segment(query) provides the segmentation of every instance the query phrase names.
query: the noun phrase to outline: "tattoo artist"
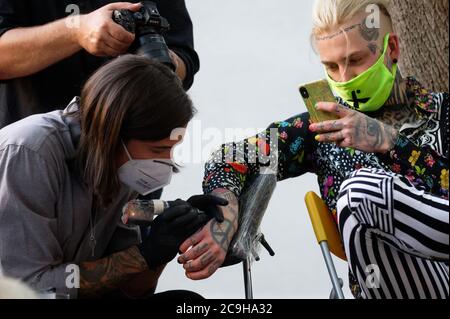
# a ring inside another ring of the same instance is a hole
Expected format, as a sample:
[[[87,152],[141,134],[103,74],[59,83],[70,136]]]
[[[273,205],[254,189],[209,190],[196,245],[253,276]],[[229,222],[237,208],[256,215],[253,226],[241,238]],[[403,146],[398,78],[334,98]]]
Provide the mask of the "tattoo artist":
[[[227,200],[216,196],[196,195],[187,200],[172,201],[166,210],[154,220],[149,234],[141,239],[139,228],[127,227],[121,223],[122,206],[139,194],[145,195],[169,184],[173,172],[179,170],[171,158],[172,148],[183,140],[184,133],[171,138],[172,130],[185,128],[195,113],[192,103],[175,73],[161,63],[133,55],[124,55],[103,66],[85,84],[80,98],[75,98],[65,110],[31,116],[8,126],[0,130],[0,259],[3,273],[7,276],[20,279],[38,292],[54,289],[58,294],[67,294],[72,298],[147,298],[152,296],[164,266],[178,254],[181,244],[210,220],[223,221],[223,215],[218,206],[227,205]],[[165,293],[164,297],[199,298],[194,293],[180,291]],[[79,278],[72,279],[70,271],[74,265],[79,268]]]

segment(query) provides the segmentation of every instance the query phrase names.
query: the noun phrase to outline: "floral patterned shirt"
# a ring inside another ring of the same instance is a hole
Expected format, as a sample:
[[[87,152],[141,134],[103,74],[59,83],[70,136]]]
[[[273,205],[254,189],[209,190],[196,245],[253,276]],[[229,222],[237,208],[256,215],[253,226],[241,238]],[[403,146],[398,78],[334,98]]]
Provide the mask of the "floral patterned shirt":
[[[276,174],[279,181],[300,176],[305,173],[310,172],[317,175],[322,197],[336,220],[336,205],[341,184],[354,171],[363,168],[379,168],[406,176],[417,188],[448,200],[449,180],[448,155],[449,135],[449,110],[447,93],[434,93],[425,89],[413,78],[408,78],[407,95],[414,101],[412,105],[408,106],[412,114],[411,119],[401,127],[399,136],[392,151],[386,154],[371,154],[348,148],[341,148],[334,144],[315,142],[315,134],[309,131],[310,118],[308,113],[301,114],[284,121],[271,124],[267,131],[238,143],[227,144],[213,154],[206,167],[203,189],[206,194],[218,188],[228,189],[239,197],[249,178],[258,173],[263,165],[257,156],[264,155],[276,164]],[[276,140],[269,138],[271,130],[276,132]],[[385,107],[381,110],[387,111],[389,107]]]
[[[314,140],[315,135],[308,128],[310,123],[308,112],[283,121],[271,124],[267,131],[238,143],[225,144],[215,153],[207,164],[203,186],[204,192],[209,193],[218,188],[225,188],[239,196],[246,182],[254,174],[258,174],[261,165],[257,160],[249,161],[262,153],[278,163],[277,177],[279,181],[299,176],[308,172],[317,174],[322,196],[331,211],[335,213],[337,196],[341,184],[353,171],[363,168],[380,168],[406,176],[416,187],[448,200],[448,176],[449,114],[447,93],[433,93],[426,90],[413,78],[408,78],[408,94],[414,97],[414,110],[418,115],[413,123],[406,123],[401,129],[396,145],[390,153],[384,155],[367,153],[348,148],[341,148],[334,144],[320,143]],[[271,129],[277,129],[278,152],[271,152],[275,147],[269,139]]]

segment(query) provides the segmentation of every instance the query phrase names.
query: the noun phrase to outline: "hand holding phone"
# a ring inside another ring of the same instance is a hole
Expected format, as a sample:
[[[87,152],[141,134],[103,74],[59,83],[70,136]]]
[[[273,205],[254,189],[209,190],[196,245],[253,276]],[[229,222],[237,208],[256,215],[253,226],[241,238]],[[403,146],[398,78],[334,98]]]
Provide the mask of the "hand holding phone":
[[[331,90],[327,81],[325,80],[318,81],[302,85],[299,88],[300,93],[310,115],[311,121],[314,123],[318,123],[326,121],[335,120],[339,118],[334,114],[322,111],[316,109],[315,106],[318,102],[331,102],[335,103],[336,99]]]

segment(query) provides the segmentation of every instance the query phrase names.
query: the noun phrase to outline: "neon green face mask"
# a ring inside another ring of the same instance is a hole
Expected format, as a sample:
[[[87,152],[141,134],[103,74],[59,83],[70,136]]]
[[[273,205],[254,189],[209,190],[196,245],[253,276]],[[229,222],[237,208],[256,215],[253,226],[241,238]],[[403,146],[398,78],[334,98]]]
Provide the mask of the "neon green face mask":
[[[383,53],[374,65],[364,72],[350,81],[340,83],[335,81],[327,74],[327,78],[331,88],[334,92],[352,107],[357,110],[363,112],[371,112],[376,111],[382,107],[386,102],[390,95],[394,85],[397,69],[397,64],[393,64],[392,71],[387,68],[384,62],[388,46],[389,34],[387,34],[384,40],[384,49]]]

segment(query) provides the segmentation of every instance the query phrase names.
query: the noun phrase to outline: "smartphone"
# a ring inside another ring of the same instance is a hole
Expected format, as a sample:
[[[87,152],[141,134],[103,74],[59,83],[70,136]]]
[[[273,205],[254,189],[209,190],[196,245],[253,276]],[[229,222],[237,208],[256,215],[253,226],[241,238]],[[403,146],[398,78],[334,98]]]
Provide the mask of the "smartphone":
[[[327,81],[328,80],[322,80],[313,82],[302,85],[299,87],[299,91],[302,97],[310,116],[312,123],[318,123],[326,121],[339,119],[336,115],[331,113],[318,110],[316,110],[315,105],[319,102],[331,102],[335,103],[336,99],[331,90]]]

